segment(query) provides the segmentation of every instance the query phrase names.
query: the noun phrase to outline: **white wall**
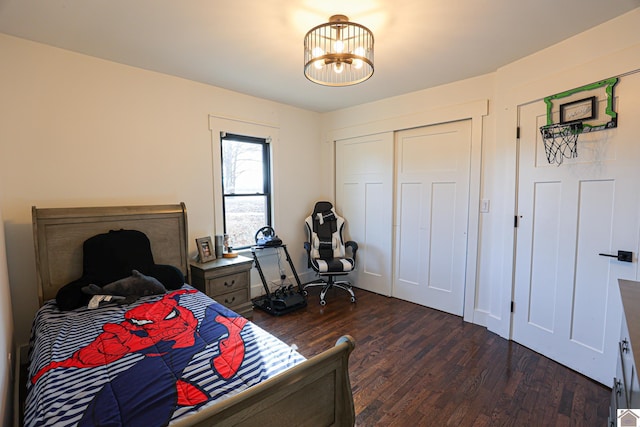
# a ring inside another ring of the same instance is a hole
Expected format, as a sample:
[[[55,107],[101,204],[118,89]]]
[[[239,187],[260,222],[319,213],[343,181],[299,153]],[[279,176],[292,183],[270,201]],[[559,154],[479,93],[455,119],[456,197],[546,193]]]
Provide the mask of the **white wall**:
[[[185,202],[189,213],[190,251],[195,254],[194,238],[213,234],[213,200],[211,141],[208,122],[209,114],[277,125],[279,129],[277,171],[278,193],[277,232],[287,243],[300,272],[305,269],[300,246],[305,237],[302,222],[316,199],[333,197],[332,153],[327,137],[345,129],[371,124],[400,125],[410,116],[440,117],[479,100],[489,100],[489,113],[482,121],[482,172],[479,192],[482,198],[491,199],[491,213],[481,215],[479,223],[479,266],[474,288],[476,315],[492,330],[508,337],[513,237],[512,221],[515,192],[515,107],[523,100],[532,100],[640,67],[640,9],[487,75],[323,115],[185,80],[109,62],[0,34],[0,94],[0,213],[3,217],[16,343],[25,343],[37,302],[36,282],[31,223],[31,206],[48,207]],[[3,330],[3,340],[10,349],[11,327]],[[308,185],[323,176],[321,187]],[[0,275],[0,293],[8,290]]]
[[[213,225],[212,143],[209,122],[209,114],[277,125],[280,129],[276,175],[279,208],[275,219],[279,235],[288,242],[293,258],[302,259],[304,234],[303,222],[316,197],[314,187],[307,184],[307,176],[313,176],[319,166],[314,162],[299,161],[307,156],[319,156],[319,114],[177,78],[134,68],[7,36],[0,34],[0,55],[3,59],[0,76],[0,204],[5,223],[9,273],[14,311],[16,344],[26,343],[32,318],[38,306],[31,217],[31,206],[46,207],[166,203],[185,201],[188,213],[191,255],[195,255],[195,238],[214,234]]]
[[[434,117],[451,118],[462,117],[469,103],[479,99],[489,99],[489,114],[483,119],[482,140],[482,170],[480,182],[471,183],[480,187],[480,199],[490,199],[491,212],[481,214],[479,222],[478,267],[476,278],[471,278],[467,293],[474,294],[473,314],[465,313],[465,318],[486,326],[505,337],[509,337],[513,254],[513,221],[515,197],[515,150],[517,118],[517,104],[541,99],[546,96],[640,68],[640,8],[631,12],[554,46],[506,66],[492,74],[330,113],[324,114],[322,129],[326,144],[336,135],[357,136],[359,132],[403,129],[412,117],[421,116],[426,118],[423,124],[431,124]]]

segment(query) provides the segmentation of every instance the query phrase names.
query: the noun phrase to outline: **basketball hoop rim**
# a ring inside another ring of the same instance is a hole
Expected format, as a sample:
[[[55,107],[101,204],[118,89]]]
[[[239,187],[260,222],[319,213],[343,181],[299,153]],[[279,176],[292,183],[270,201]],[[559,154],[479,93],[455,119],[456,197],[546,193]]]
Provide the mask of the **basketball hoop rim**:
[[[553,136],[565,135],[568,133],[574,134],[576,135],[582,133],[584,126],[583,121],[573,121],[560,124],[561,123],[556,123],[548,125],[541,126],[540,131],[544,139],[545,138],[549,138]]]

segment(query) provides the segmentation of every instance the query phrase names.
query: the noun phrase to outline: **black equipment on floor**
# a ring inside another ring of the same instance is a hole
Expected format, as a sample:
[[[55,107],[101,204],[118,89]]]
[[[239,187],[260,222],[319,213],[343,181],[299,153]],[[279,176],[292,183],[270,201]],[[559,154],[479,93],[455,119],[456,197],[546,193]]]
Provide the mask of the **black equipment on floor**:
[[[273,315],[282,315],[307,306],[307,302],[302,289],[299,278],[289,255],[286,245],[281,242],[279,244],[257,245],[251,248],[255,264],[261,279],[265,291],[265,295],[252,299],[253,306],[266,312]],[[274,292],[270,291],[266,280],[258,259],[257,252],[267,249],[283,250],[296,282],[296,287],[292,284],[280,287]]]

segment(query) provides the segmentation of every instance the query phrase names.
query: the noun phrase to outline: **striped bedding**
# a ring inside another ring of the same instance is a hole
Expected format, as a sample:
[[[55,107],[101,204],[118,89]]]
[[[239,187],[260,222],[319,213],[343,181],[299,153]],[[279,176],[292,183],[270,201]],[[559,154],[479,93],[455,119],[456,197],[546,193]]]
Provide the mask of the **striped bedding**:
[[[303,357],[288,345],[186,284],[179,290],[167,294],[141,298],[135,304],[105,306],[91,310],[84,308],[66,312],[59,311],[54,302],[47,302],[38,312],[32,325],[29,374],[25,414],[25,426],[45,426],[107,425],[120,426],[163,426],[240,392],[303,361]]]

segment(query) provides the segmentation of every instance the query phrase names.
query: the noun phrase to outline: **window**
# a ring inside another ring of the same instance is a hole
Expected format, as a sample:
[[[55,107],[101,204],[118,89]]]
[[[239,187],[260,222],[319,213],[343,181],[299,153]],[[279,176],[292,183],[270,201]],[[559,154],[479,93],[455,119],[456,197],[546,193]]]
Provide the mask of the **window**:
[[[229,235],[231,247],[238,249],[245,248],[255,244],[255,232],[266,225],[271,226],[271,210],[270,157],[268,139],[222,133],[221,139],[224,233]]]

